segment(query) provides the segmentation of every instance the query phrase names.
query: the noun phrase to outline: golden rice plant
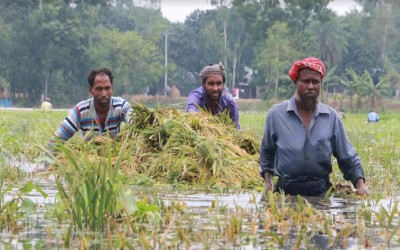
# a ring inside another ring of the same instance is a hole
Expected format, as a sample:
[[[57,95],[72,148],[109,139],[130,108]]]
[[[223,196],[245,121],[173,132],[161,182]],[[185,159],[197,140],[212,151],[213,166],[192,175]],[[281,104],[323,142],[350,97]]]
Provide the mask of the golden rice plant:
[[[251,131],[237,131],[227,113],[215,116],[203,111],[196,113],[186,113],[170,107],[159,107],[152,110],[141,103],[137,103],[132,106],[132,123],[127,124],[116,138],[111,141],[112,165],[119,158],[121,162],[120,171],[133,182],[138,178],[148,178],[161,183],[173,184],[180,183],[221,187],[234,187],[259,185],[261,181],[259,174],[259,144],[254,135]],[[99,157],[108,157],[105,153],[105,146],[110,139],[99,137],[89,142],[91,148],[97,146],[98,150],[86,152],[97,152],[92,156],[87,156],[88,159],[99,159]],[[122,150],[126,150],[126,154],[122,156],[118,153]],[[124,141],[128,142],[123,146]]]

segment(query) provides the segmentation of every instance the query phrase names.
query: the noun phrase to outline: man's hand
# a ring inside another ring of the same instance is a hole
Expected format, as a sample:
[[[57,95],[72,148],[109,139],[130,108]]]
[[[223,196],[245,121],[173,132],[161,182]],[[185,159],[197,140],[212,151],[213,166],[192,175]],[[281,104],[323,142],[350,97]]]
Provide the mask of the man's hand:
[[[361,195],[367,195],[368,193],[368,191],[363,179],[361,178],[359,178],[356,183],[356,194]]]
[[[266,193],[271,192],[273,192],[274,188],[274,186],[272,180],[273,176],[270,172],[266,172],[264,175],[265,185],[265,191]]]

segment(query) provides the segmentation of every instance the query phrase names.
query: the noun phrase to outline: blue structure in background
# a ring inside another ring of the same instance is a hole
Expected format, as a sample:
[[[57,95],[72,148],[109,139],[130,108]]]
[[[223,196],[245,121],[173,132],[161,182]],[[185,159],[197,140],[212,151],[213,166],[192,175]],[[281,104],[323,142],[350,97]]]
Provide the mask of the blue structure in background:
[[[13,104],[11,100],[4,99],[0,99],[0,107],[10,108],[14,105]]]

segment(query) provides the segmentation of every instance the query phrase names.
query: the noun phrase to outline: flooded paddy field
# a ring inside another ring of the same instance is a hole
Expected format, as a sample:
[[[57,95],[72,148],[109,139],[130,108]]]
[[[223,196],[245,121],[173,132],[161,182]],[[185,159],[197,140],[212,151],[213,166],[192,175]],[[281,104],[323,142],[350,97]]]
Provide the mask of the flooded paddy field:
[[[262,183],[256,181],[248,187],[192,184],[177,182],[167,183],[151,179],[147,176],[137,179],[117,174],[115,178],[105,178],[106,175],[113,176],[115,169],[105,172],[88,163],[85,168],[67,168],[68,164],[54,163],[59,169],[47,171],[43,169],[46,158],[43,147],[66,112],[43,113],[38,111],[25,111],[16,113],[1,111],[0,139],[1,190],[0,249],[208,249],[396,249],[400,248],[399,171],[400,163],[399,114],[382,114],[380,124],[364,124],[364,116],[348,114],[344,123],[349,137],[362,160],[370,194],[364,198],[350,193],[333,193],[325,198],[284,196],[280,194],[264,194]],[[241,114],[243,130],[253,130],[256,138],[261,139],[263,124],[265,114]],[[348,185],[335,164],[331,180],[336,184]],[[105,194],[97,200],[93,198],[96,192]],[[97,188],[91,189],[89,183],[93,183]],[[108,203],[106,197],[114,201]],[[80,139],[74,138],[71,144]]]

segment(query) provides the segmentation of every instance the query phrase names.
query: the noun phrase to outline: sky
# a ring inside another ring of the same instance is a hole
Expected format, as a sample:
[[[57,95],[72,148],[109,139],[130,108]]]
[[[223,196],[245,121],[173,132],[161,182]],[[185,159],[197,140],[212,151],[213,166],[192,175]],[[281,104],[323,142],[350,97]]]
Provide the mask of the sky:
[[[194,10],[199,9],[201,10],[212,9],[213,7],[210,2],[210,0],[161,0],[161,11],[164,17],[166,17],[169,21],[174,22],[185,22],[186,16],[193,12]],[[350,11],[355,8],[356,8],[357,4],[352,0],[335,0],[328,5],[328,6],[340,15],[342,15]]]

